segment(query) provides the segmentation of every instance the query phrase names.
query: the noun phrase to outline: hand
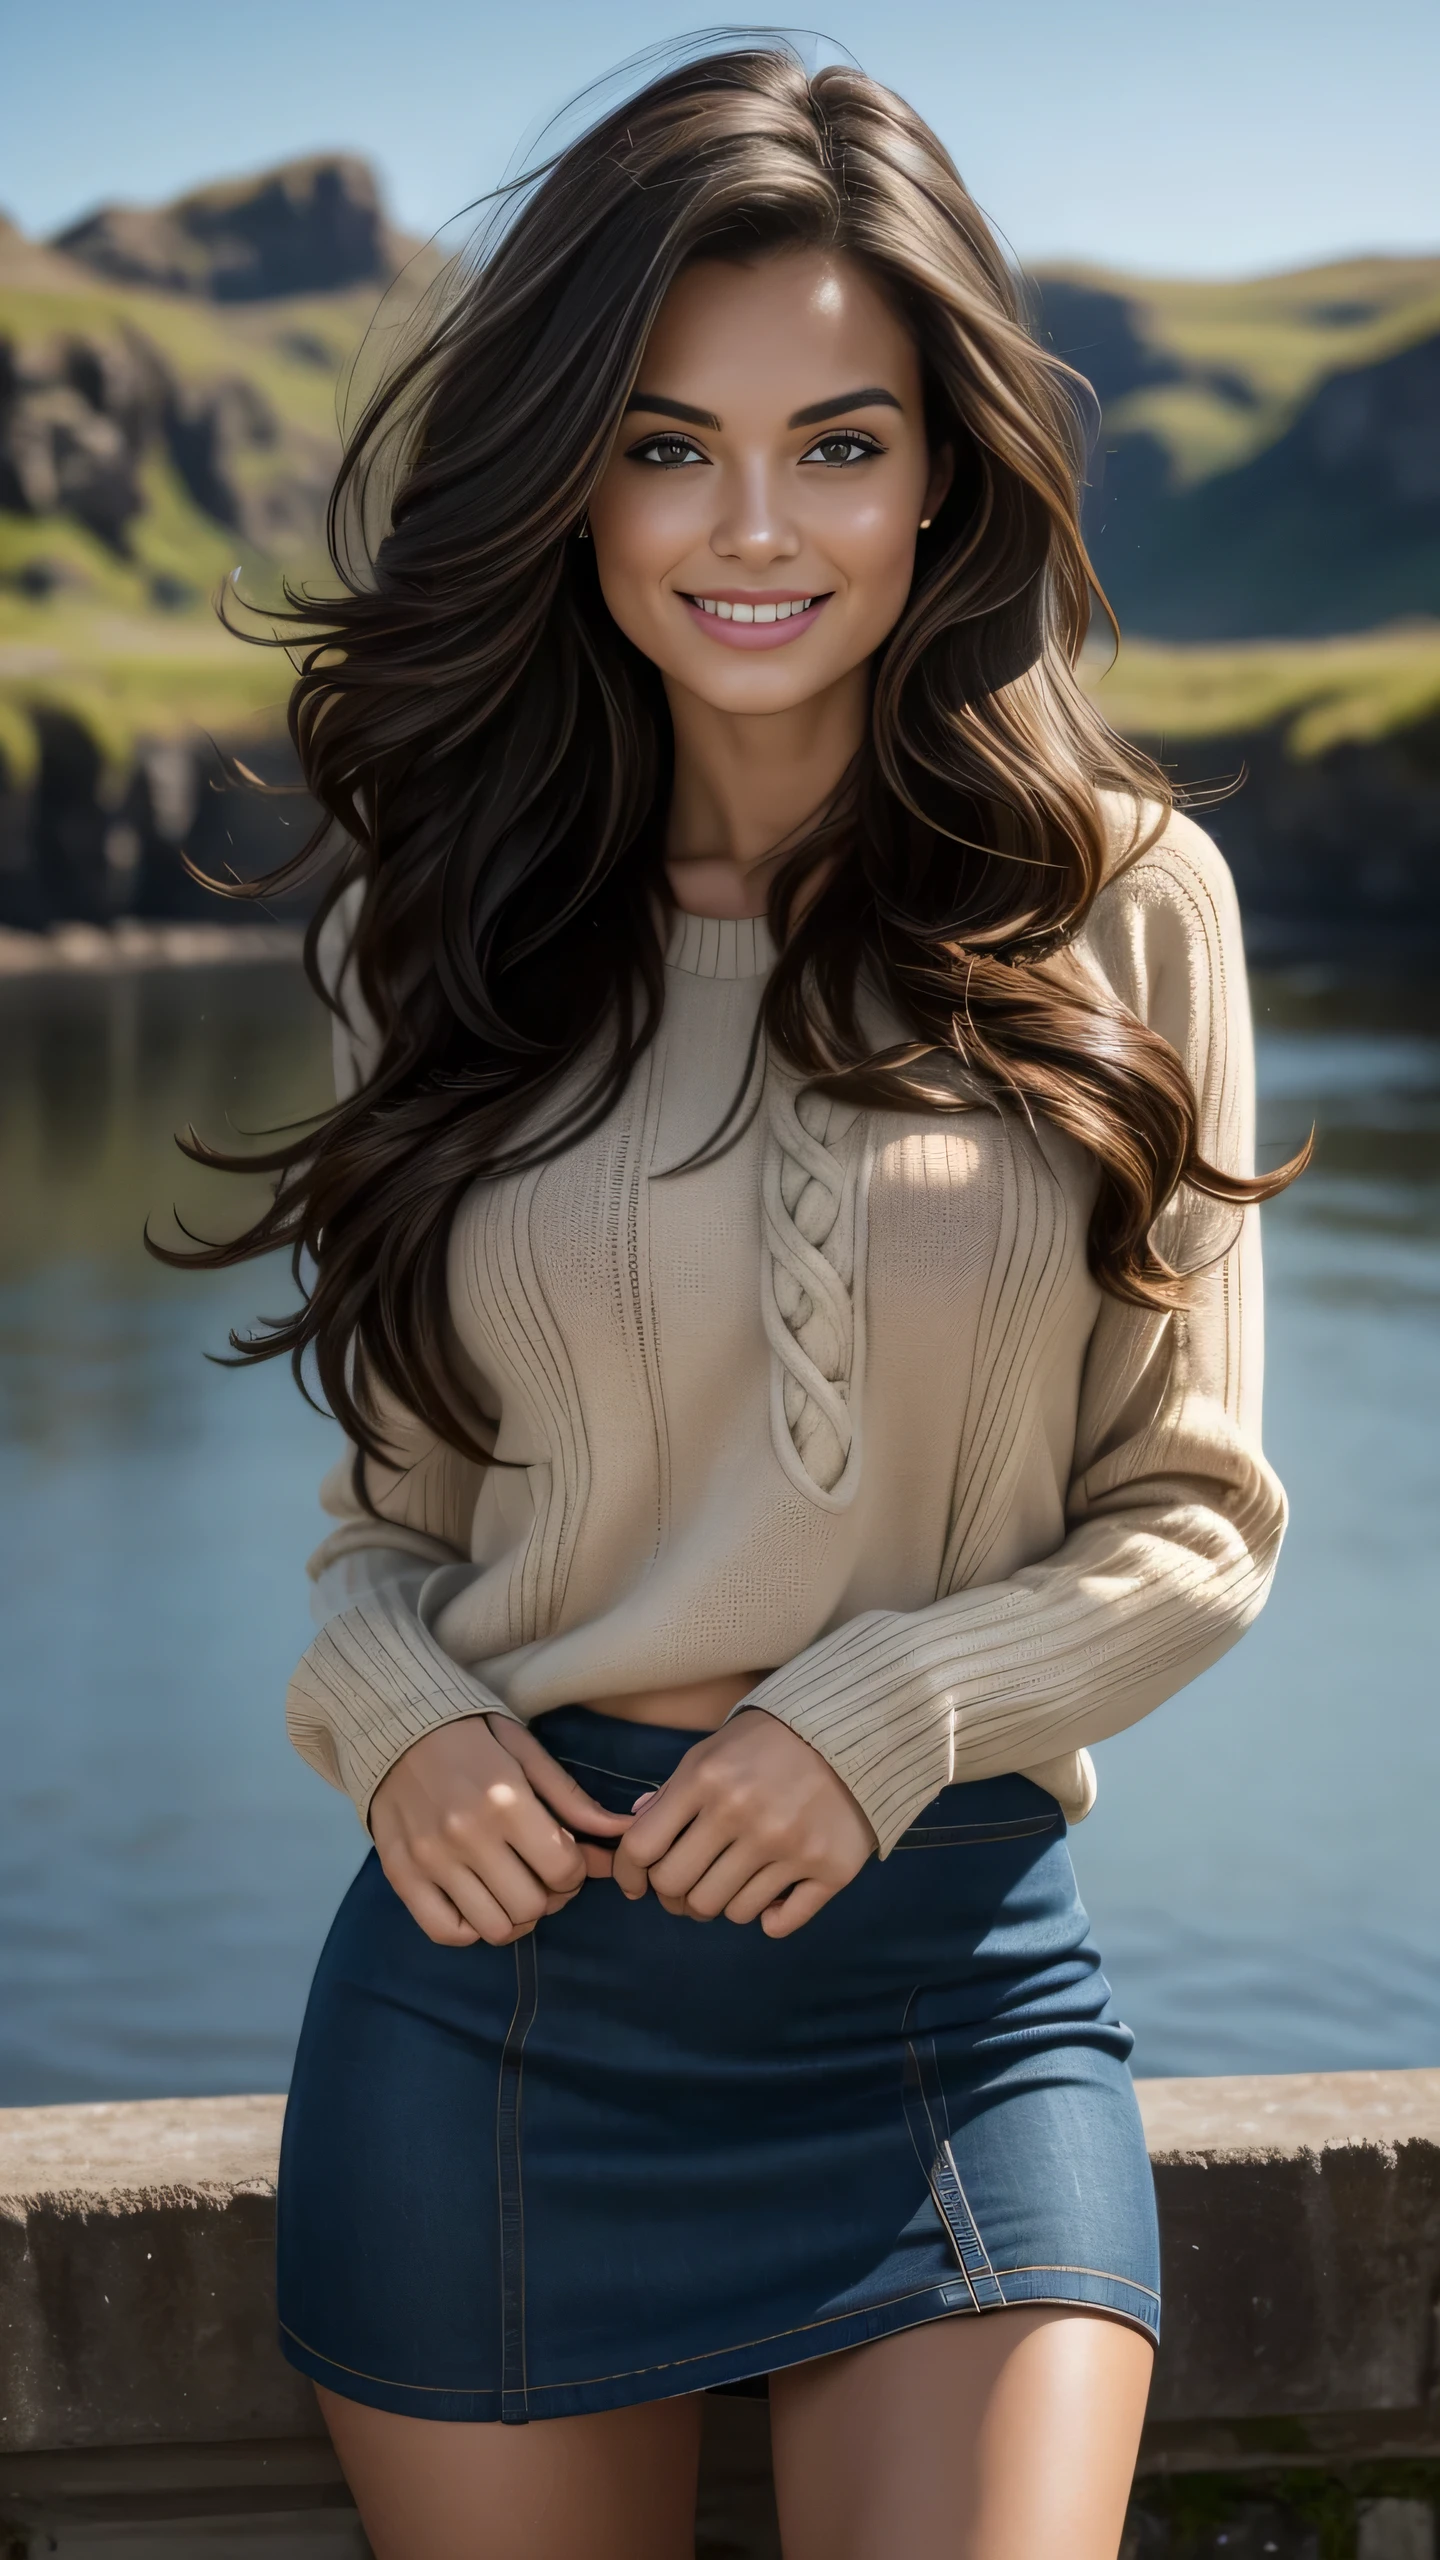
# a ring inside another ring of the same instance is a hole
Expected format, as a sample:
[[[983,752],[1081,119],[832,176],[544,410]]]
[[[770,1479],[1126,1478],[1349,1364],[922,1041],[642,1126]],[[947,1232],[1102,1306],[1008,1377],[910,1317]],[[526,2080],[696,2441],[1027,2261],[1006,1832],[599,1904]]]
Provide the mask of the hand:
[[[440,1946],[509,1945],[574,1897],[588,1876],[610,1873],[613,1851],[577,1842],[569,1826],[619,1838],[632,1818],[599,1807],[524,1726],[507,1719],[472,1716],[437,1727],[411,1745],[389,1771],[370,1802],[370,1826],[386,1877],[424,1933]]]
[[[669,1780],[639,1809],[613,1857],[614,1878],[629,1898],[640,1898],[649,1883],[668,1910],[703,1920],[723,1915],[739,1924],[759,1919],[766,1934],[777,1939],[793,1934],[856,1875],[878,1846],[874,1830],[849,1790],[824,1758],[778,1719],[749,1708],[688,1750]]]

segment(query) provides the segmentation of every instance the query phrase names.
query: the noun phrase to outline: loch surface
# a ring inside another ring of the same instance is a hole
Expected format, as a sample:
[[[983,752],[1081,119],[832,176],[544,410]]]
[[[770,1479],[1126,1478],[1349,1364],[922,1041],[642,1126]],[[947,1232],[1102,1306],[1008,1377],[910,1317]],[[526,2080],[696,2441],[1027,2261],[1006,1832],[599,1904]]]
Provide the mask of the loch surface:
[[[317,1536],[316,1484],[334,1441],[278,1364],[240,1376],[204,1358],[290,1294],[282,1263],[199,1279],[165,1271],[141,1250],[142,1218],[222,1228],[236,1204],[174,1156],[169,1133],[188,1119],[216,1138],[297,1117],[325,1092],[325,1028],[297,970],[270,965],[0,981],[0,1698],[5,1780],[0,1828],[0,2103],[284,2087],[310,1970],[330,1914],[366,1846],[352,1811],[293,1756],[283,1736],[282,1690],[309,1631],[302,1559]],[[1273,973],[1256,980],[1266,1162],[1318,1127],[1316,1168],[1266,1215],[1270,1331],[1266,1442],[1292,1497],[1294,1519],[1270,1609],[1236,1652],[1143,1725],[1100,1750],[1101,1804],[1072,1842],[1082,1885],[1142,2072],[1158,2075],[1440,2063],[1440,1702],[1434,1597],[1440,1536],[1440,987]]]

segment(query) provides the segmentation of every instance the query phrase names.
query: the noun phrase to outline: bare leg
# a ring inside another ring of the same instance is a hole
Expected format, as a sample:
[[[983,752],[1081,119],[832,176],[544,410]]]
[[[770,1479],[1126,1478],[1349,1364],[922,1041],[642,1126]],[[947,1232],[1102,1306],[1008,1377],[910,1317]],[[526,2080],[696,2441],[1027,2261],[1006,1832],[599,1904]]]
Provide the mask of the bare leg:
[[[437,2422],[377,2411],[318,2388],[320,2405],[377,2560],[693,2560],[700,2411],[696,2398],[670,2400],[607,2413],[552,2419],[521,2426]]]
[[[776,2487],[785,2560],[1007,2560],[1116,2560],[1150,2380],[1153,2350],[1142,2334],[1101,2314],[1037,2306],[945,2319],[771,2377],[771,2409]]]

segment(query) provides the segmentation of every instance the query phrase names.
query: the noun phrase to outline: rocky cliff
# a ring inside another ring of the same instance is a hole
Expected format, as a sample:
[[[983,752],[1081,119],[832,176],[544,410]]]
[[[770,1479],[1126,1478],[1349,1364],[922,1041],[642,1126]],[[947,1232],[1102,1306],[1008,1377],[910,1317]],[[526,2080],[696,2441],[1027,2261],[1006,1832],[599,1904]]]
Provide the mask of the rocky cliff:
[[[81,528],[122,560],[134,556],[137,521],[157,505],[156,471],[172,478],[198,515],[214,528],[237,533],[257,551],[281,558],[317,542],[335,459],[334,439],[301,432],[254,377],[238,370],[198,380],[189,377],[143,329],[122,319],[115,325],[82,324],[29,342],[0,337],[0,511],[37,527],[54,518]],[[43,544],[12,566],[20,592],[38,598],[80,573],[60,552],[48,557]],[[157,568],[149,583],[152,602],[171,608],[198,596],[198,589],[177,568]]]
[[[58,234],[53,247],[107,279],[234,303],[387,283],[414,250],[387,222],[374,173],[365,161],[349,155],[326,155],[291,162],[255,177],[204,187],[159,208],[104,205]]]
[[[118,558],[145,561],[144,518],[170,517],[167,553],[149,582],[161,607],[213,583],[226,533],[263,559],[286,563],[316,549],[338,449],[333,388],[382,291],[418,253],[387,221],[373,174],[362,161],[336,155],[292,163],[255,179],[202,189],[160,209],[104,206],[42,249],[0,223],[0,578],[37,597],[58,580],[84,584],[84,566],[72,543],[17,540],[15,526],[82,529]]]
[[[41,246],[0,221],[0,919],[180,912],[193,903],[178,851],[258,869],[277,856],[303,812],[215,795],[203,731],[261,761],[282,733],[286,667],[220,637],[210,599],[238,563],[251,596],[273,594],[280,576],[326,575],[320,533],[339,446],[337,387],[361,338],[378,364],[437,265],[396,234],[365,164],[331,155],[193,192],[162,208],[103,207]],[[1216,815],[1254,917],[1334,935],[1352,913],[1374,932],[1440,940],[1440,807],[1435,780],[1436,621],[1440,616],[1440,259],[1374,259],[1238,284],[1162,283],[1069,268],[1035,280],[1037,324],[1095,387],[1098,433],[1086,518],[1100,571],[1129,631],[1183,643],[1128,651],[1106,704],[1121,726],[1162,746],[1183,736],[1182,779],[1250,767],[1248,790]],[[1306,665],[1275,676],[1245,635],[1366,631],[1367,668],[1337,675],[1333,641],[1310,636]],[[1303,744],[1294,712],[1360,686],[1364,719]],[[1429,629],[1373,629],[1418,615]]]
[[[1341,633],[1440,610],[1440,260],[1375,260],[1230,286],[1149,285],[1063,272],[1037,278],[1039,324],[1056,349],[1092,382],[1102,411],[1085,526],[1099,574],[1125,630],[1159,637],[1197,639]]]

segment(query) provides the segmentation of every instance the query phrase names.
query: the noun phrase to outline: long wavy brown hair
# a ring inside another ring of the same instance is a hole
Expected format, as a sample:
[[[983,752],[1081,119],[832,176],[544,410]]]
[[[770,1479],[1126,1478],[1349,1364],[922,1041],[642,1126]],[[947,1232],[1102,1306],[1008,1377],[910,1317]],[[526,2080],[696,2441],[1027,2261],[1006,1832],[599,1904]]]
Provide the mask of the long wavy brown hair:
[[[1079,529],[1084,385],[1036,341],[1005,259],[945,151],[908,105],[849,67],[808,73],[785,47],[709,54],[655,79],[515,189],[479,255],[461,265],[420,343],[371,399],[347,445],[329,515],[337,593],[322,603],[292,591],[282,639],[301,654],[289,726],[323,823],[305,850],[252,894],[329,866],[306,964],[321,995],[317,932],[337,897],[360,882],[353,965],[381,1041],[373,1071],[352,1098],[257,1156],[188,1144],[208,1165],[276,1175],[273,1203],[240,1236],[182,1257],[211,1267],[289,1247],[302,1294],[295,1312],[234,1345],[241,1358],[312,1358],[324,1399],[362,1449],[383,1456],[377,1390],[473,1457],[487,1454],[447,1323],[446,1250],[454,1210],[468,1187],[573,1146],[610,1112],[661,1017],[670,728],[658,674],[610,620],[580,528],[666,292],[688,262],[818,246],[862,261],[912,328],[924,365],[930,438],[956,452],[954,486],[921,543],[907,608],[874,662],[870,730],[837,799],[775,877],[770,917],[781,952],[763,1000],[762,1035],[792,1071],[874,1108],[957,1108],[956,1053],[972,1092],[1044,1117],[1087,1149],[1100,1170],[1088,1246],[1096,1279],[1120,1299],[1165,1308],[1184,1292],[1153,1231],[1180,1185],[1236,1206],[1269,1196],[1290,1171],[1247,1181],[1208,1165],[1197,1147],[1197,1100],[1177,1053],[1063,962],[1116,855],[1101,791],[1125,794],[1137,848],[1169,812],[1164,777],[1105,727],[1074,675],[1096,590]],[[872,1055],[857,1019],[861,970],[881,987],[909,1040]]]

